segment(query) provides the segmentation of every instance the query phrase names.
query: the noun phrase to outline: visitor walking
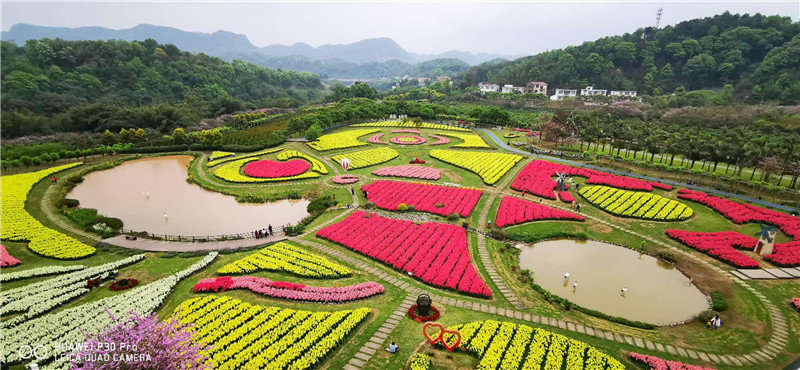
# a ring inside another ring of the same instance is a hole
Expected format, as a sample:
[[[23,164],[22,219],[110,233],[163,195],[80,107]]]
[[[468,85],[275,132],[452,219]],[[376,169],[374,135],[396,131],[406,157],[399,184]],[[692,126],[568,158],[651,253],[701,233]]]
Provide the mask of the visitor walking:
[[[57,177],[54,176],[53,178],[54,182],[54,184],[57,184],[58,180]]]
[[[390,346],[385,350],[389,352],[390,353],[396,353],[399,347],[394,343],[396,342],[391,342]]]
[[[576,211],[579,212],[581,211],[581,207],[580,203],[577,203],[576,206]]]
[[[268,231],[270,236],[274,235],[273,234],[273,229],[271,224],[269,224],[268,227]]]
[[[492,224],[490,219],[489,221],[488,219],[488,228],[491,229]]]
[[[353,186],[352,188],[351,186],[351,195],[355,195],[354,190]]]

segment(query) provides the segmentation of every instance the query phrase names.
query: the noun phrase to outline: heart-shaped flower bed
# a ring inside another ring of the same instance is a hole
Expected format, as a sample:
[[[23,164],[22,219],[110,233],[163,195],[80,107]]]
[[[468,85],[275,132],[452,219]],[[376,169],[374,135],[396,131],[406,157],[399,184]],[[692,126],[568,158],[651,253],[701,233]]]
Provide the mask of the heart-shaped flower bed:
[[[352,175],[340,175],[333,178],[333,182],[337,184],[351,184],[356,182],[359,180],[358,176]]]
[[[309,170],[310,166],[306,161],[298,159],[295,159],[284,162],[278,162],[270,160],[263,160],[247,163],[244,168],[244,172],[247,176],[261,178],[274,178],[287,177],[299,175]]]
[[[421,144],[426,142],[426,139],[419,136],[400,136],[392,137],[390,140],[391,143],[402,145],[416,145]]]
[[[137,279],[121,279],[112,283],[109,287],[109,289],[113,291],[117,291],[126,290],[137,286],[139,282],[138,281]]]

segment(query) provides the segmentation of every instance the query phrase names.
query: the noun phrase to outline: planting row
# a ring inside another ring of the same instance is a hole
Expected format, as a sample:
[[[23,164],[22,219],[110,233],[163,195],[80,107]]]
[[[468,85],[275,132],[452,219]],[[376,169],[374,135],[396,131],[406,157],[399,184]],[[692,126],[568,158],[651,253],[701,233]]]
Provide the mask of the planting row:
[[[420,136],[411,135],[413,136],[398,136],[390,138],[390,142],[394,144],[405,145],[419,145],[425,143],[427,140]]]
[[[430,143],[431,146],[442,145],[450,143],[450,139],[447,138],[442,136],[436,135],[428,135],[432,138],[437,140],[437,141]]]
[[[382,133],[378,133],[368,138],[367,141],[368,143],[377,144],[386,144],[385,142],[381,141],[381,139],[384,134],[384,133],[380,132]]]
[[[476,205],[482,193],[479,189],[458,188],[420,183],[414,183],[380,180],[361,187],[366,193],[366,198],[380,208],[388,210],[398,210],[400,205],[404,204],[409,207],[413,206],[417,210],[445,216],[456,213],[463,217],[467,217]]]
[[[55,265],[51,266],[47,266],[11,272],[3,272],[0,275],[0,282],[5,282],[43,276],[53,275],[85,269],[87,266],[79,265]]]
[[[213,151],[209,159],[211,161],[227,157],[233,156],[236,154],[232,152],[218,151]]]
[[[307,143],[308,146],[319,151],[324,151],[354,147],[367,145],[368,144],[358,140],[359,137],[380,131],[377,129],[361,129],[359,130],[350,130],[334,133],[324,135],[320,137],[315,141]]]
[[[491,295],[490,290],[476,273],[469,254],[465,230],[458,226],[431,222],[418,224],[409,221],[384,218],[375,214],[358,211],[353,213],[344,220],[319,230],[317,236],[337,243],[402,271],[433,286],[450,289],[469,294],[486,297]]]
[[[0,186],[0,211],[2,215],[2,228],[0,228],[0,239],[14,241],[29,241],[28,246],[32,251],[40,255],[60,259],[74,259],[84,257],[95,253],[95,248],[85,244],[76,239],[46,227],[28,213],[25,209],[25,204],[28,194],[33,186],[43,179],[61,171],[80,165],[82,163],[73,163],[33,172],[1,177]]]
[[[474,133],[475,132],[465,133],[440,132],[436,135],[454,137],[463,141],[463,142],[459,144],[453,145],[454,148],[484,148],[489,149],[490,147],[479,135]]]
[[[212,167],[220,164],[225,163],[236,160],[240,160],[246,158],[252,158],[261,156],[277,152],[282,150],[282,148],[271,148],[256,152],[246,153],[242,153],[238,155],[234,154],[220,159],[215,158],[207,162],[206,165],[208,167]]]
[[[372,172],[373,175],[384,176],[410,178],[429,180],[439,180],[441,176],[439,169],[421,166],[395,166],[393,167],[384,167]]]
[[[759,242],[755,238],[735,232],[692,232],[681,230],[667,230],[666,234],[670,237],[679,241],[686,245],[739,268],[759,268],[759,263],[735,248],[753,251]],[[779,266],[787,267],[800,266],[800,240],[781,244],[774,244],[772,254],[765,255],[763,258]]]
[[[243,171],[247,176],[259,178],[267,178],[271,179],[295,176],[299,175],[309,170],[310,166],[308,162],[298,159],[294,159],[283,162],[278,162],[270,160],[261,160],[249,162],[243,167]]]
[[[501,227],[524,223],[524,222],[546,220],[568,220],[583,221],[584,217],[573,213],[553,208],[540,204],[510,196],[505,196],[502,200],[497,212],[496,225]]]
[[[649,366],[653,370],[714,370],[712,369],[708,369],[698,366],[681,363],[681,362],[665,360],[657,357],[634,353],[630,353],[630,358]]]
[[[299,151],[293,150],[285,150],[277,155],[277,159],[281,161],[285,161],[292,158],[300,158],[305,160],[311,163],[311,167],[312,171],[317,172],[321,174],[327,174],[328,171],[325,165],[320,161],[306,154]]]
[[[579,194],[592,204],[609,213],[619,216],[651,220],[678,221],[687,219],[693,215],[693,210],[680,202],[650,193],[622,190],[605,186],[585,186],[579,190]]]
[[[525,325],[487,320],[455,326],[447,329],[458,331],[462,338],[459,348],[479,357],[478,369],[554,369],[577,370],[621,370],[625,368],[619,361],[587,344],[561,335]],[[455,335],[445,334],[444,339],[449,343]]]
[[[434,158],[467,170],[477,174],[482,178],[485,183],[490,185],[494,184],[517,163],[522,159],[522,156],[503,153],[461,151],[439,150],[432,150],[429,154]]]
[[[9,254],[5,246],[0,245],[0,267],[12,267],[20,264],[22,262]],[[0,275],[0,279],[2,278]]]
[[[226,265],[217,270],[217,274],[239,274],[252,273],[258,271],[282,271],[301,276],[317,278],[336,278],[352,275],[351,271],[345,267],[330,261],[326,258],[306,251],[293,245],[284,242],[280,242],[266,247],[255,253]]]
[[[220,292],[232,289],[246,289],[269,297],[297,301],[328,303],[342,303],[367,298],[384,292],[384,286],[374,282],[369,282],[340,287],[316,287],[279,281],[274,281],[264,278],[252,276],[235,277],[223,276],[222,277],[203,279],[193,286],[193,292]]]
[[[390,161],[395,158],[398,157],[399,153],[393,149],[387,147],[377,148],[341,154],[333,157],[331,159],[337,163],[341,163],[343,159],[347,159],[349,162],[349,169],[355,169],[367,167]]]
[[[243,167],[247,170],[247,164],[257,160],[257,158],[245,158],[233,161],[221,166],[214,171],[214,175],[219,178],[226,181],[236,183],[248,183],[271,182],[299,180],[304,179],[317,178],[321,176],[318,172],[308,171],[298,175],[292,176],[270,177],[253,177],[240,174]],[[261,172],[261,168],[270,168],[269,163],[259,167],[259,174],[267,175],[267,172]],[[268,162],[272,164],[279,164],[279,162],[267,161],[258,161],[263,163]],[[295,160],[301,162],[308,170],[308,164],[299,160]],[[274,166],[271,168],[275,169],[279,166]]]
[[[355,183],[359,181],[359,177],[355,175],[337,175],[339,176],[335,176],[332,180],[335,184],[345,185],[347,184],[351,184]]]
[[[175,310],[182,323],[194,324],[195,330],[194,340],[208,348],[204,354],[210,359],[205,364],[211,368],[221,369],[254,369],[258,368],[281,369],[307,369],[317,364],[347,337],[349,333],[365,319],[370,312],[368,308],[330,312],[314,312],[253,305],[227,297],[209,296],[185,301]]]
[[[470,132],[471,130],[464,128],[448,125],[424,122],[419,124],[414,122],[388,121],[382,121],[380,122],[370,122],[352,125],[350,127],[399,127],[420,129],[419,128],[425,129],[446,130]]]

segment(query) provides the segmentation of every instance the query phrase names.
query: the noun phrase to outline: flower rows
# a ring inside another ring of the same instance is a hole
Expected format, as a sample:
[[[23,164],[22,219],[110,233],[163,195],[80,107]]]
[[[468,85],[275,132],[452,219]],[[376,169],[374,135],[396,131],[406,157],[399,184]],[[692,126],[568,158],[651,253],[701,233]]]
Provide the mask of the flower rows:
[[[424,122],[420,124],[412,122],[390,121],[382,121],[380,122],[370,122],[352,125],[351,127],[396,127],[417,128],[441,130],[462,131],[468,132],[472,130],[464,128],[453,126],[448,125]]]
[[[210,157],[210,160],[215,160],[235,155],[236,154],[232,152],[218,151],[213,151]]]
[[[439,180],[441,176],[439,169],[421,166],[395,166],[393,167],[383,167],[372,172],[373,175],[409,178],[428,180]]]
[[[476,369],[557,369],[574,370],[593,369],[621,370],[625,368],[619,361],[587,344],[561,335],[525,325],[489,320],[454,326],[447,329],[459,331],[462,339],[459,348],[476,355],[481,359]],[[449,341],[451,335],[447,334],[444,339]]]
[[[9,254],[5,246],[0,245],[0,267],[12,267],[20,264],[22,262]],[[2,276],[0,276],[0,281],[2,281]]]
[[[353,152],[338,155],[332,157],[333,162],[340,163],[346,157],[350,162],[349,169],[355,169],[367,167],[390,161],[391,160],[399,156],[399,154],[396,150],[386,147],[377,148]]]
[[[354,175],[339,175],[334,177],[332,181],[336,184],[344,185],[348,184],[351,184],[359,181],[359,177]]]
[[[417,145],[425,143],[427,140],[420,136],[398,136],[390,138],[390,142],[394,144],[405,145]]]
[[[277,159],[281,161],[287,160],[291,158],[300,158],[305,160],[311,163],[311,167],[312,171],[317,172],[321,174],[327,174],[328,171],[325,165],[320,161],[302,152],[294,150],[285,150],[277,155]]]
[[[510,196],[505,196],[502,200],[497,212],[496,225],[500,227],[524,223],[529,221],[550,220],[572,220],[583,221],[584,217],[570,212],[548,207],[544,205],[524,200]]]
[[[271,280],[264,278],[252,276],[235,277],[223,276],[222,277],[203,279],[193,286],[193,292],[206,292],[211,291],[218,292],[233,289],[245,289],[274,298],[298,301],[330,303],[342,303],[367,298],[384,292],[384,287],[378,283],[370,282],[341,287],[315,287]]]
[[[391,133],[411,133],[419,135],[422,135],[422,132],[416,129],[395,129],[397,130],[392,130]]]
[[[80,165],[79,162],[33,172],[7,176],[2,176],[0,187],[1,198],[0,203],[0,214],[2,214],[2,228],[0,228],[0,238],[4,240],[17,241],[29,241],[28,248],[40,255],[60,259],[74,259],[84,257],[93,254],[96,249],[58,231],[46,227],[28,213],[25,209],[25,203],[29,192],[34,185],[44,178],[61,171]]]
[[[415,277],[430,285],[454,290],[478,296],[488,297],[492,294],[489,289],[477,274],[472,264],[467,245],[466,233],[464,229],[454,225],[430,222],[419,224],[408,221],[381,217],[375,214],[358,211],[339,222],[322,229],[315,234],[319,237],[332,241],[384,263]]]
[[[473,132],[465,133],[449,133],[451,132],[443,133],[441,132],[436,135],[454,137],[459,139],[463,141],[463,143],[457,144],[452,147],[465,148],[483,148],[490,149],[489,145],[478,135]]]
[[[44,345],[48,351],[42,351],[46,356],[39,363],[45,362],[63,353],[68,349],[64,346],[55,347],[55,343],[83,343],[87,334],[96,334],[108,326],[130,317],[130,311],[144,317],[157,309],[179,281],[206,266],[216,258],[218,252],[211,252],[205,257],[186,269],[146,285],[118,294],[82,305],[66,309],[27,321],[17,326],[3,329],[3,340],[1,344],[0,361],[5,365],[22,363],[19,353],[20,347],[34,343]],[[51,363],[53,368],[70,368],[67,360],[63,359]]]
[[[557,186],[557,182],[551,178],[559,173],[566,173],[567,176],[576,176],[587,177],[586,184],[593,184],[606,185],[618,188],[630,190],[635,190],[652,191],[654,186],[666,190],[671,190],[669,186],[653,182],[648,182],[633,178],[618,176],[599,171],[573,167],[540,160],[535,160],[528,164],[519,174],[514,180],[511,187],[515,190],[533,194],[548,199],[555,199],[554,191]]]
[[[428,355],[421,353],[416,353],[411,360],[409,370],[429,370],[432,366],[430,357]]]
[[[225,163],[236,160],[240,160],[246,158],[250,158],[257,157],[277,152],[282,150],[282,148],[271,148],[265,150],[237,155],[228,156],[223,158],[219,159],[212,160],[206,163],[206,167],[212,167],[220,164]]]
[[[759,268],[759,263],[734,248],[751,250],[755,247],[757,240],[751,237],[735,232],[692,232],[681,230],[667,230],[666,234],[670,237],[690,247],[703,252],[724,262],[740,268]]]
[[[482,193],[479,189],[458,188],[421,183],[412,183],[382,180],[378,180],[362,187],[362,190],[367,192],[367,199],[375,204],[379,208],[387,210],[398,210],[398,205],[403,204],[410,206],[414,206],[417,211],[422,211],[445,216],[456,213],[463,217],[467,217],[476,205]]]
[[[773,254],[765,255],[764,258],[776,265],[788,267],[800,266],[800,241],[796,240],[795,241],[779,244],[774,244],[773,250]]]
[[[467,170],[477,174],[482,178],[485,183],[490,185],[494,184],[517,163],[522,159],[522,156],[503,153],[483,152],[441,150],[435,149],[430,152],[431,157]]]
[[[561,201],[565,203],[571,203],[576,200],[575,199],[568,191],[560,191],[559,193],[558,191],[558,196]]]
[[[652,356],[635,353],[630,353],[631,359],[641,362],[648,366],[653,370],[714,370],[712,369],[707,369],[700,366],[690,365],[675,361],[671,361]]]
[[[47,266],[12,272],[3,272],[0,276],[0,282],[5,282],[30,278],[33,277],[37,277],[60,274],[85,269],[87,266],[79,265],[55,265],[51,266]]]
[[[261,160],[249,162],[244,166],[243,171],[247,176],[261,178],[270,178],[270,179],[294,176],[299,175],[309,170],[310,166],[308,162],[298,159],[294,159],[283,162],[277,162],[270,160]]]
[[[437,140],[435,142],[428,144],[432,146],[447,144],[450,143],[450,139],[447,138],[442,136],[436,135],[430,135],[430,137]]]
[[[321,362],[325,356],[347,337],[349,333],[365,319],[370,312],[370,308],[364,308],[331,312],[313,312],[253,305],[229,297],[209,296],[185,301],[175,310],[181,322],[194,324],[195,335],[193,339],[208,348],[203,354],[209,358],[206,364],[211,368],[222,369],[260,368],[279,369],[305,369],[313,367]]]
[[[259,271],[283,271],[302,276],[318,278],[335,278],[352,275],[350,270],[321,256],[307,252],[293,245],[284,242],[280,242],[266,247],[255,253],[228,264],[217,270],[218,274],[241,274]]]
[[[579,194],[591,203],[607,212],[618,216],[654,220],[678,221],[687,219],[693,215],[693,210],[682,203],[652,193],[638,192],[617,189],[605,186],[585,186],[579,190]]]
[[[218,168],[214,172],[215,176],[225,181],[237,183],[252,183],[267,182],[288,181],[313,178],[316,178],[321,176],[318,172],[309,171],[295,176],[288,176],[273,178],[250,177],[241,174],[242,167],[246,167],[247,163],[258,160],[255,158],[245,158],[234,161],[232,161]],[[307,163],[303,162],[307,167]]]
[[[781,229],[783,232],[796,240],[800,240],[800,218],[791,216],[783,213],[758,207],[708,195],[704,193],[680,188],[678,197],[703,204],[711,208],[720,213],[725,217],[738,224],[749,222],[762,222],[774,225]]]
[[[386,144],[385,142],[381,141],[381,139],[384,134],[384,133],[380,132],[382,133],[378,133],[372,136],[367,139],[368,142],[374,144]]]
[[[358,140],[359,137],[380,131],[377,129],[362,129],[358,130],[350,130],[334,133],[324,135],[320,137],[315,141],[306,144],[317,151],[324,151],[354,147],[367,145],[367,144]]]

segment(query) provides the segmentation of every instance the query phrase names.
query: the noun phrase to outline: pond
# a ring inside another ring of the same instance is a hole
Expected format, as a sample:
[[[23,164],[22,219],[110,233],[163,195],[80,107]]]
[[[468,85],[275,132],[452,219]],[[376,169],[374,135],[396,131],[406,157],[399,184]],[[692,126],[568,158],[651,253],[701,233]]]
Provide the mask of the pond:
[[[186,182],[188,166],[194,157],[183,155],[176,156],[156,157],[127,161],[111,169],[89,173],[66,197],[80,200],[80,207],[97,209],[99,214],[120,218],[128,229],[159,234],[200,236],[243,233],[265,228],[269,225],[276,226],[297,222],[308,215],[306,208],[309,202],[305,200],[285,200],[262,204],[252,204],[238,203],[234,197],[206,190],[197,185]]]
[[[688,321],[710,307],[706,296],[682,273],[670,265],[647,255],[623,247],[596,241],[554,240],[537,243],[532,248],[524,247],[520,255],[520,268],[532,270],[535,283],[556,295],[570,300],[578,305],[614,316],[659,325]],[[565,273],[569,273],[569,281],[565,280]]]

